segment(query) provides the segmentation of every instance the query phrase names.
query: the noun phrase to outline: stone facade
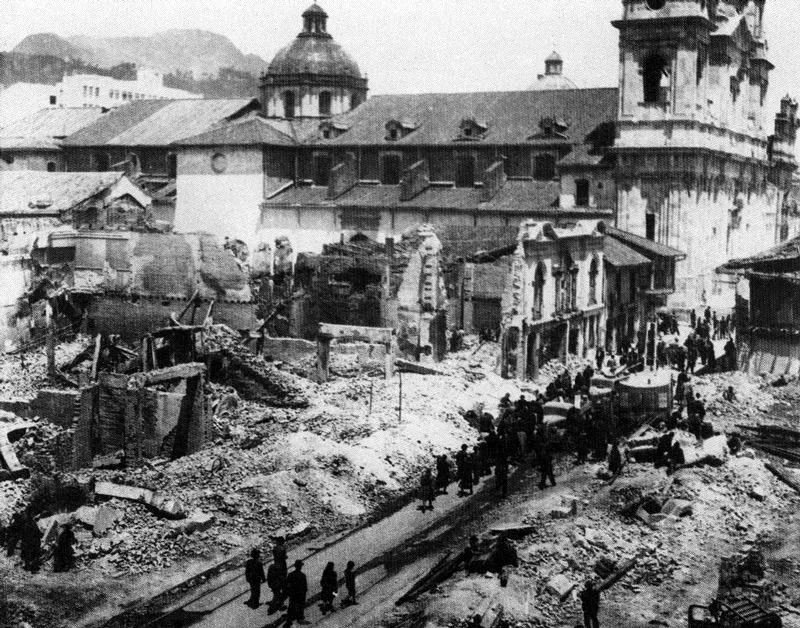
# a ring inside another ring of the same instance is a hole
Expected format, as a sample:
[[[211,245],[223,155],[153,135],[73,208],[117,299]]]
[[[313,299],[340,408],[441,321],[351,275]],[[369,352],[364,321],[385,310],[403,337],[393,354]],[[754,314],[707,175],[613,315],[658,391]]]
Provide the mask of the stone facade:
[[[604,328],[605,303],[603,289],[604,223],[600,221],[580,221],[570,228],[556,228],[551,223],[528,220],[522,223],[503,300],[502,360],[501,371],[504,376],[515,376],[519,379],[536,379],[541,366],[551,358],[565,359],[568,354],[585,357],[602,342],[600,335]]]
[[[685,251],[688,257],[677,268],[677,290],[671,301],[676,305],[691,305],[724,291],[713,270],[729,258],[752,253],[777,243],[787,218],[783,202],[795,166],[793,154],[796,131],[795,106],[786,98],[773,137],[764,105],[771,71],[762,25],[765,2],[703,2],[668,0],[661,9],[652,9],[645,0],[624,0],[624,16],[614,24],[620,31],[620,71],[617,152],[617,225],[622,229]],[[781,117],[792,119],[781,124]]]

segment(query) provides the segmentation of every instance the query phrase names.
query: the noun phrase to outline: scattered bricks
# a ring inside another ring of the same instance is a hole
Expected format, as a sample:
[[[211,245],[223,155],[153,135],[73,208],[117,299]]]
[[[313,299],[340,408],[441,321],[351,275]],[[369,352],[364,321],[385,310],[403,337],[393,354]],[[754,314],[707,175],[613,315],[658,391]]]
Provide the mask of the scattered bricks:
[[[565,600],[575,587],[575,583],[570,581],[567,577],[562,574],[558,574],[549,580],[546,586],[546,590],[558,597],[561,601]]]
[[[119,469],[125,467],[125,454],[124,450],[119,450],[114,453],[95,457],[92,462],[92,467],[96,469]]]
[[[213,515],[197,511],[192,513],[186,520],[173,524],[176,533],[189,534],[199,531],[201,532],[209,529],[213,526],[215,519]]]
[[[82,506],[74,513],[75,520],[88,527],[95,527],[96,516],[98,509],[94,507]]]
[[[93,531],[95,536],[103,536],[115,523],[121,519],[123,515],[123,511],[108,504],[105,504],[97,508],[94,524],[94,529]]]

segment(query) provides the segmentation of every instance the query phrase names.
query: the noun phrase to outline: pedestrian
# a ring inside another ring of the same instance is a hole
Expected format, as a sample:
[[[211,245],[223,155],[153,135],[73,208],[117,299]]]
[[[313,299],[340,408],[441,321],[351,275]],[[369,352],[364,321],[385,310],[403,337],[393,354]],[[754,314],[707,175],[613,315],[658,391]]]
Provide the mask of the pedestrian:
[[[728,386],[728,388],[723,392],[722,396],[725,401],[732,402],[736,402],[736,394],[733,386]]]
[[[729,370],[733,371],[737,370],[737,355],[735,343],[731,337],[729,336],[724,348],[725,358],[725,367]]]
[[[594,581],[590,580],[586,582],[584,589],[580,592],[580,596],[584,622],[584,628],[599,628],[599,623],[598,618],[600,599],[600,593],[595,586]]]
[[[29,509],[26,513],[22,528],[20,550],[22,560],[24,569],[34,573],[38,572],[41,555],[41,542],[42,534],[38,526],[33,517],[32,513]]]
[[[268,611],[271,614],[284,608],[286,580],[287,576],[287,567],[285,562],[272,562],[267,571],[266,582],[272,593],[272,598],[269,604]]]
[[[690,324],[692,329],[696,328],[697,322],[697,316],[696,312],[693,308],[690,312]]]
[[[601,372],[605,357],[605,350],[600,346],[597,350],[595,355],[597,370]]]
[[[333,601],[338,594],[338,577],[333,562],[328,562],[322,574],[320,582],[321,592],[321,602],[320,609],[323,614],[334,611]]]
[[[671,474],[681,465],[685,464],[685,456],[679,441],[675,440],[670,451],[668,473]]]
[[[458,478],[461,478],[463,468],[466,463],[469,456],[466,444],[462,444],[459,452],[455,455],[455,459],[457,471]]]
[[[556,482],[554,476],[552,455],[549,448],[545,445],[542,449],[539,461],[539,466],[541,474],[541,478],[539,486],[542,491],[546,488],[546,482],[548,478],[553,486],[556,486]]]
[[[70,523],[66,523],[62,527],[57,539],[54,551],[53,572],[65,572],[70,570],[74,565],[74,546],[76,539]]]
[[[356,600],[356,584],[355,563],[352,561],[348,561],[346,568],[344,572],[345,587],[347,591],[347,597],[342,601],[341,605],[342,607],[359,604]]]
[[[6,531],[6,536],[5,540],[7,556],[13,556],[16,550],[17,545],[20,543],[22,536],[22,532],[24,528],[25,519],[25,515],[23,511],[17,511],[12,517],[11,521]]]
[[[459,474],[459,489],[458,496],[463,498],[468,492],[471,496],[473,493],[473,459],[467,452],[466,445],[462,445],[462,451],[459,455],[463,452],[463,456],[458,474]]]
[[[499,458],[495,468],[495,482],[496,492],[500,494],[501,498],[506,499],[508,492],[508,478],[509,470],[507,458]]]
[[[433,502],[435,498],[435,493],[432,474],[430,469],[426,468],[423,472],[420,483],[420,497],[422,502],[421,509],[424,513],[428,509],[433,510]]]
[[[436,485],[436,489],[437,493],[447,494],[447,488],[450,482],[450,466],[446,455],[443,454],[437,457],[436,470],[437,468]]]
[[[285,542],[285,538],[282,536],[275,537],[275,544],[272,549],[273,561],[278,563],[282,563],[285,568],[287,567],[288,554]]]
[[[706,361],[709,373],[714,373],[716,370],[716,357],[715,348],[713,343],[711,339],[706,339]]]
[[[622,467],[622,457],[617,443],[614,441],[611,451],[609,455],[608,465],[610,473],[615,476],[621,471]]]
[[[245,564],[245,579],[250,588],[250,598],[244,603],[253,609],[257,609],[260,605],[260,596],[262,583],[266,582],[263,565],[260,559],[260,553],[258,549],[252,549],[250,557]]]
[[[576,463],[581,465],[586,463],[589,451],[589,437],[585,430],[582,429],[577,435],[576,440],[576,452],[577,456]]]
[[[493,428],[494,422],[494,418],[491,414],[487,412],[482,412],[479,425],[479,431],[482,433],[487,433]]]
[[[303,562],[297,559],[294,564],[295,569],[287,575],[286,584],[286,591],[289,599],[289,603],[286,620],[286,625],[291,626],[293,621],[305,622],[305,616],[304,612],[308,588],[306,575],[302,572]]]

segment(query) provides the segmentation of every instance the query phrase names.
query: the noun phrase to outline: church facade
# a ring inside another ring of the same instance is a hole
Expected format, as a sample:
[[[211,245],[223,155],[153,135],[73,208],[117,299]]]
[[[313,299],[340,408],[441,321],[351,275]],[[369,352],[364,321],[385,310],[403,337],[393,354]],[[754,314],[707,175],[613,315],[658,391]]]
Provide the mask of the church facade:
[[[676,305],[691,305],[728,289],[713,270],[726,260],[760,250],[798,233],[798,220],[787,211],[785,199],[795,167],[794,146],[798,124],[796,103],[787,96],[774,122],[765,105],[771,69],[763,26],[764,0],[623,0],[623,14],[613,25],[620,30],[620,74],[617,88],[579,89],[563,75],[563,60],[555,53],[545,61],[545,72],[529,90],[492,93],[395,95],[366,98],[368,85],[356,62],[333,40],[327,29],[327,14],[316,4],[303,13],[303,30],[273,61],[263,81],[261,111],[178,143],[177,229],[209,229],[244,240],[257,249],[271,248],[278,239],[296,252],[319,252],[326,243],[366,236],[371,239],[399,238],[407,228],[424,223],[469,226],[514,225],[531,218],[567,228],[580,220],[599,220],[688,254],[677,266],[677,290],[668,298]]]

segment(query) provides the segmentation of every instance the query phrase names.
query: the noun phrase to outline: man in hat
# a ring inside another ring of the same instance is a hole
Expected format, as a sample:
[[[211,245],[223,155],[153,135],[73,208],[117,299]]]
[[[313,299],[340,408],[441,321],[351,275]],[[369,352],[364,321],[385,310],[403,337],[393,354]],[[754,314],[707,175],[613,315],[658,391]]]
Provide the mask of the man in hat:
[[[254,609],[260,607],[260,600],[261,586],[266,580],[264,572],[263,564],[260,559],[260,553],[258,549],[253,549],[245,565],[245,578],[250,587],[250,598],[244,603]]]
[[[304,612],[308,588],[306,575],[302,572],[303,562],[297,559],[294,564],[295,570],[288,575],[286,581],[286,590],[289,600],[289,604],[286,621],[286,626],[291,626],[293,621],[305,622]]]
[[[600,593],[596,588],[594,581],[590,579],[586,583],[584,589],[580,592],[580,596],[585,628],[599,628],[598,616],[600,599]]]

